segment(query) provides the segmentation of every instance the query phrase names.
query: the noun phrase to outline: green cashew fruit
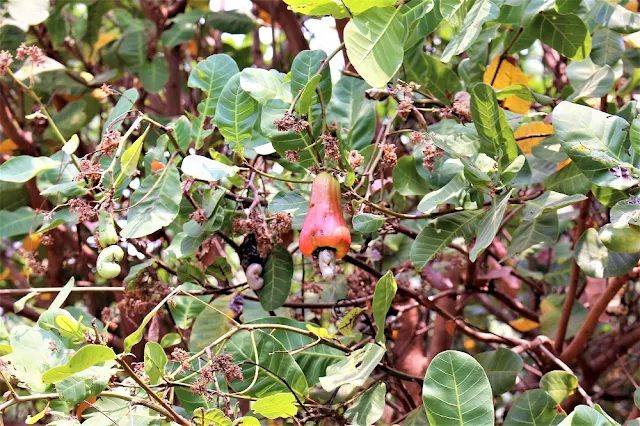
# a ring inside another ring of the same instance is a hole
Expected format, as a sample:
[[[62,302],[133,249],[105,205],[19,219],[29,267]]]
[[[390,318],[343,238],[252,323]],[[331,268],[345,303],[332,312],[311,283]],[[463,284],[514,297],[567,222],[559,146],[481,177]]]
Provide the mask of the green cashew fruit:
[[[613,224],[607,224],[600,229],[599,236],[604,245],[611,251],[621,253],[633,253],[640,252],[640,226],[621,224],[611,225]]]
[[[98,237],[98,241],[102,247],[106,247],[117,243],[119,238],[115,226],[113,216],[109,213],[104,210],[100,210],[99,214]]]
[[[120,246],[112,245],[102,250],[99,255],[97,261],[97,272],[102,278],[109,279],[117,277],[121,271],[121,267],[117,262],[121,261],[124,256],[124,251]]]

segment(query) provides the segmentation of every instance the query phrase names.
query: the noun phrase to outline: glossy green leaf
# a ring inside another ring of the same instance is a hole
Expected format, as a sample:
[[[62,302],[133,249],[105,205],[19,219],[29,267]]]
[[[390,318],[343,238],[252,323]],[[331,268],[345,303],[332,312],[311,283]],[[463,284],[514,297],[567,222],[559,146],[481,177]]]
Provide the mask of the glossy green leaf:
[[[284,418],[288,418],[293,416],[297,413],[298,409],[294,404],[296,400],[295,396],[291,393],[279,393],[258,399],[252,406],[252,411],[269,419]]]
[[[150,128],[150,125],[141,136],[128,148],[123,153],[121,159],[121,171],[115,185],[116,187],[127,177],[131,176],[138,168],[138,164],[142,150],[143,145]]]
[[[418,210],[427,214],[434,212],[439,206],[446,204],[455,204],[459,205],[461,200],[464,196],[469,188],[468,182],[464,179],[464,175],[461,173],[454,176],[446,185],[439,189],[428,193],[423,197],[418,206]]]
[[[579,405],[560,423],[557,425],[562,426],[579,426],[583,425],[596,426],[620,426],[616,423],[612,423],[602,414],[595,409],[585,405]]]
[[[518,397],[508,413],[504,425],[507,426],[519,426],[525,424],[536,424],[553,426],[559,424],[562,420],[564,416],[555,410],[556,403],[551,396],[544,391],[539,389],[535,389],[527,391]]]
[[[304,90],[308,83],[320,69],[327,58],[327,54],[321,50],[306,50],[299,53],[294,59],[291,66],[291,77],[290,81],[292,97],[296,97],[300,92]],[[317,86],[322,94],[325,105],[329,103],[332,96],[332,85],[329,66],[327,66],[321,73],[322,76]],[[311,119],[315,120],[320,117],[321,113],[320,109],[319,98],[315,91],[312,93],[311,102],[312,107],[311,114]]]
[[[257,293],[262,308],[266,311],[271,311],[279,308],[285,303],[291,288],[293,273],[293,259],[287,250],[282,245],[277,245],[270,254],[265,264],[263,273],[264,285]]]
[[[471,112],[474,120],[474,124],[480,138],[481,144],[481,151],[491,157],[498,158],[499,171],[504,171],[518,156],[518,148],[511,128],[508,122],[504,111],[499,107],[496,95],[492,87],[482,83],[474,86],[471,92]]]
[[[168,348],[173,346],[178,345],[181,343],[181,339],[179,334],[177,333],[166,333],[162,338],[160,342],[160,345],[164,348]]]
[[[373,316],[377,328],[376,341],[383,344],[386,341],[384,332],[386,321],[386,317],[394,297],[397,291],[397,284],[392,272],[388,271],[383,277],[379,279],[374,291],[373,302]]]
[[[320,377],[320,384],[326,391],[330,392],[343,385],[348,384],[352,384],[356,386],[362,386],[376,367],[385,353],[385,349],[378,345],[371,343],[367,343],[365,347],[354,351],[345,359],[328,367],[326,372],[326,376]]]
[[[308,82],[305,86],[301,93],[299,103],[299,110],[302,115],[309,116],[312,102],[315,95],[317,98],[316,90],[322,78],[322,74],[315,74]]]
[[[201,407],[194,410],[193,414],[192,419],[196,425],[203,426],[232,426],[232,420],[225,416],[223,411],[219,409],[210,409],[206,410]]]
[[[528,30],[531,35],[539,39],[556,50],[562,55],[574,60],[579,61],[589,56],[592,45],[591,37],[587,27],[581,18],[573,14],[569,14],[561,15],[554,11],[546,11],[536,15],[532,21]]]
[[[399,157],[396,165],[393,169],[392,175],[394,187],[398,193],[405,196],[418,195],[423,195],[427,193],[429,189],[427,182],[418,172],[416,166],[414,156]]]
[[[554,399],[557,404],[561,404],[568,397],[576,391],[578,383],[578,378],[573,374],[563,371],[550,371],[543,376],[540,381],[540,388],[545,391]]]
[[[587,197],[583,195],[567,195],[552,191],[547,191],[537,198],[529,201],[527,201],[525,208],[522,213],[522,220],[528,221],[533,220],[539,216],[579,202],[585,200]]]
[[[582,0],[556,0],[555,4],[555,8],[558,13],[562,14],[566,14],[574,12],[580,5]]]
[[[145,372],[149,378],[151,386],[159,383],[164,373],[164,370],[168,362],[168,358],[164,351],[163,347],[159,344],[154,342],[147,342],[144,351],[144,366]]]
[[[384,216],[375,214],[367,213],[361,213],[353,216],[352,221],[353,228],[357,231],[363,233],[370,233],[377,232],[379,228],[383,225],[386,220]]]
[[[112,368],[94,366],[89,368],[55,383],[55,387],[62,400],[70,404],[74,405],[78,404],[87,399],[98,395],[106,389],[110,381],[112,376],[116,374],[117,370]]]
[[[455,73],[450,67],[443,63],[433,56],[421,51],[413,51],[406,54],[404,60],[408,80],[421,84],[421,91],[433,94],[435,98],[443,101],[447,101],[452,98],[454,94],[462,89],[459,77]]]
[[[182,198],[182,193],[179,174],[176,168],[172,166],[165,169],[160,173],[146,177],[142,182],[140,186],[133,194],[130,201],[131,207],[128,214],[127,223],[120,234],[123,238],[138,238],[146,236],[170,224],[179,213],[179,204]]]
[[[0,166],[0,181],[7,182],[22,183],[27,181],[45,171],[51,169],[62,166],[60,162],[47,157],[34,157],[26,155],[20,155],[9,159]]]
[[[638,183],[638,172],[631,164],[627,164],[630,158],[624,146],[628,124],[623,118],[610,115],[586,106],[571,103],[564,101],[554,109],[554,129],[565,151],[586,177],[598,185],[615,189],[625,189]]]
[[[382,416],[385,405],[386,387],[386,383],[378,383],[378,384],[370,388],[355,401],[345,412],[345,417],[351,420],[351,424],[358,426],[369,426],[375,424]]]
[[[258,102],[240,87],[241,74],[236,74],[230,78],[222,90],[217,104],[215,118],[215,123],[220,132],[233,150],[242,153],[244,144],[250,140],[253,127],[258,117]]]
[[[522,220],[518,226],[512,234],[512,240],[506,257],[511,257],[524,251],[535,245],[542,244],[550,245],[555,243],[558,238],[559,230],[558,214],[554,211],[540,215],[532,220]]]
[[[590,228],[582,234],[576,245],[575,252],[575,258],[582,271],[587,275],[596,278],[604,278],[620,276],[632,270],[640,258],[640,253],[618,253],[608,250],[606,246],[601,242],[597,229]]]
[[[411,249],[411,261],[416,268],[420,270],[430,261],[434,258],[436,254],[448,246],[452,242],[454,238],[461,237],[468,238],[475,233],[476,226],[480,216],[485,212],[482,210],[464,211],[448,214],[440,217],[423,228],[417,237]]]
[[[573,162],[562,168],[543,180],[543,185],[546,189],[564,193],[569,195],[576,194],[586,194],[591,188],[591,184],[589,180],[580,170]]]
[[[478,232],[476,241],[473,247],[470,251],[469,256],[470,259],[473,263],[478,257],[493,241],[501,225],[513,190],[513,188],[500,196],[493,199],[491,207],[478,224],[477,228]]]
[[[595,64],[602,66],[607,65],[612,66],[618,62],[623,56],[625,49],[624,41],[621,35],[613,31],[606,28],[597,28],[593,34],[592,43],[592,49],[590,57]]]
[[[598,98],[606,95],[612,89],[615,79],[613,70],[607,64],[596,72],[586,81],[574,85],[576,90],[572,95],[567,98],[567,101],[574,101],[583,98]]]
[[[343,76],[334,86],[331,100],[328,105],[327,112],[327,121],[330,123],[337,122],[342,141],[346,142],[346,146],[351,149],[359,150],[370,144],[374,137],[376,119],[374,109],[374,102],[368,99],[362,94],[371,87],[363,80],[347,76]]]
[[[248,68],[241,71],[240,82],[241,88],[252,96],[257,101],[262,104],[271,99],[279,99],[285,102],[292,102],[292,97],[290,92],[286,87],[279,76],[278,72],[274,70],[268,70],[257,68]]]
[[[454,421],[456,425],[490,426],[494,425],[494,407],[490,382],[481,365],[471,356],[462,352],[447,350],[436,355],[431,362],[426,373],[423,386],[423,402],[426,409],[430,426],[451,425]]]
[[[77,373],[87,369],[93,366],[107,361],[114,360],[116,356],[113,350],[106,346],[91,344],[81,348],[72,356],[68,360],[64,365],[52,368],[43,373],[42,380],[45,383],[51,383],[60,381]]]
[[[497,19],[500,14],[500,9],[493,0],[478,0],[473,2],[471,9],[466,13],[461,9],[464,14],[464,22],[462,23],[461,30],[446,47],[441,57],[441,61],[447,63],[455,56],[459,55],[472,45],[477,39],[485,22]],[[441,2],[441,12],[442,7],[445,2]]]
[[[474,358],[480,363],[486,373],[492,389],[493,395],[498,396],[510,390],[515,384],[517,378],[523,367],[523,360],[519,355],[510,350],[500,347],[494,351],[478,353]]]
[[[400,67],[403,59],[404,50],[397,47],[403,46],[406,36],[406,30],[404,20],[399,8],[387,7],[378,7],[370,9],[355,17],[345,26],[344,35],[347,54],[350,62],[367,83],[374,87],[382,87],[393,77]]]
[[[29,207],[22,207],[14,211],[0,210],[0,238],[10,238],[35,232],[42,223],[43,219],[43,215],[34,211],[34,210]]]
[[[227,342],[225,349],[233,358],[235,363],[241,363],[245,361],[250,361],[266,368],[273,373],[246,362],[241,365],[244,381],[233,383],[233,388],[237,391],[243,391],[248,388],[253,380],[256,368],[258,368],[258,380],[245,394],[258,398],[279,393],[285,393],[290,392],[289,388],[285,385],[279,377],[284,378],[294,391],[299,395],[303,396],[308,394],[308,386],[303,372],[292,356],[287,352],[282,344],[274,337],[260,330],[250,332],[244,330],[237,333]],[[252,341],[255,341],[258,357],[257,361],[253,345]]]

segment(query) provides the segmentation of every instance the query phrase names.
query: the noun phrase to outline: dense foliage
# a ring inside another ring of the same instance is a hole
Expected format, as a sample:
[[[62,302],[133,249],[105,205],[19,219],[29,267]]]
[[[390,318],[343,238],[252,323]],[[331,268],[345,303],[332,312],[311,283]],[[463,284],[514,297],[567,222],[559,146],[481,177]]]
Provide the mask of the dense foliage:
[[[0,0],[0,281],[0,425],[42,424],[57,425],[391,425],[639,425],[640,309],[640,118],[637,100],[640,81],[640,17],[637,0],[256,0],[245,11],[211,10],[208,1],[176,0]],[[335,51],[309,50],[310,43],[331,38],[341,39]],[[347,65],[338,71],[329,61],[342,58]]]

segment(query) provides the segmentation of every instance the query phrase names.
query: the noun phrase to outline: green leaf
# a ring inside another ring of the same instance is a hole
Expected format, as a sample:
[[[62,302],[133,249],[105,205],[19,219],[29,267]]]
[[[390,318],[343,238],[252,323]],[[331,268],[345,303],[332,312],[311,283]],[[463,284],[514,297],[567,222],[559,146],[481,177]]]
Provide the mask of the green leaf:
[[[512,407],[509,411],[504,424],[506,426],[518,426],[524,424],[556,425],[561,421],[564,416],[558,413],[555,408],[556,404],[552,397],[544,391],[539,389],[535,389],[527,391],[518,397]]]
[[[207,307],[203,310],[201,309],[194,322],[189,341],[189,350],[195,352],[202,350],[208,345],[225,333],[230,330],[231,324],[229,320],[218,312]],[[217,297],[208,304],[224,313],[229,313],[229,304],[231,300],[231,296]],[[189,309],[198,309],[196,305]],[[189,297],[196,304],[202,306],[197,302]]]
[[[176,168],[172,166],[166,168],[159,174],[149,176],[144,179],[139,187],[133,194],[130,201],[130,208],[126,225],[121,232],[122,238],[138,238],[146,236],[170,224],[178,216],[180,202],[182,198],[182,193],[179,174]]]
[[[320,384],[326,391],[330,392],[343,385],[348,384],[352,384],[356,386],[362,386],[376,367],[385,353],[385,349],[378,345],[371,343],[367,343],[364,348],[353,351],[347,358],[328,367],[326,376],[320,378]]]
[[[51,383],[60,381],[77,373],[87,369],[93,366],[107,361],[114,360],[116,356],[113,350],[105,346],[92,344],[83,347],[70,357],[64,365],[52,368],[46,371],[42,376],[43,383]]]
[[[368,84],[374,87],[383,87],[395,74],[402,63],[404,51],[398,47],[403,45],[407,35],[403,17],[399,12],[401,8],[385,7],[377,7],[369,9],[361,14],[354,17],[346,26],[344,30],[344,37],[347,55],[351,63]]]
[[[60,149],[70,156],[74,153],[75,153],[79,146],[80,141],[79,140],[78,136],[75,134],[71,136],[71,138],[63,145],[64,146]]]
[[[291,129],[285,132],[279,131],[274,123],[275,119],[282,119],[284,115],[289,109],[289,104],[279,100],[269,100],[262,108],[260,116],[260,129],[263,135],[271,141],[274,148],[283,158],[288,150],[292,150],[299,151],[300,159],[296,164],[302,167],[308,167],[314,164],[310,150],[302,150],[311,144],[309,137],[306,132],[297,133]],[[291,83],[293,88],[294,84],[293,79]]]
[[[513,188],[500,196],[493,199],[491,207],[487,213],[479,223],[477,228],[479,230],[476,241],[473,247],[470,251],[469,258],[473,263],[478,257],[492,242],[500,227],[513,190]]]
[[[397,284],[392,272],[388,271],[378,282],[375,288],[373,300],[373,315],[376,326],[378,330],[376,336],[376,342],[384,344],[385,340],[384,332],[386,321],[386,317],[397,290]]]
[[[94,366],[73,375],[55,383],[55,386],[62,400],[72,405],[78,404],[87,399],[98,395],[105,390],[110,381],[111,377],[118,371],[111,368]]]
[[[588,57],[591,51],[592,40],[587,27],[581,18],[573,14],[569,14],[561,15],[554,11],[545,11],[536,15],[532,21],[529,28],[529,33],[556,50],[562,55],[574,60],[579,61]]]
[[[555,5],[555,9],[558,13],[563,14],[567,14],[571,13],[577,9],[580,5],[582,0],[556,0]]]
[[[607,65],[612,66],[618,62],[623,56],[625,49],[624,41],[621,35],[613,31],[606,28],[597,28],[594,32],[592,37],[592,49],[590,57],[594,64],[602,66]]]
[[[39,24],[47,19],[49,15],[50,3],[46,0],[35,0],[28,2],[24,2],[20,0],[9,0],[5,6],[6,6],[10,16],[24,26],[30,26]]]
[[[637,388],[634,392],[633,396],[634,400],[634,403],[636,407],[640,408],[640,388]]]
[[[421,404],[408,415],[402,424],[404,426],[429,426],[429,424],[427,416],[426,411],[423,405]]]
[[[598,98],[606,95],[611,90],[615,80],[614,72],[607,64],[596,72],[587,80],[579,84],[574,84],[576,91],[566,99],[569,101],[574,101],[583,98]]]
[[[465,179],[463,173],[458,173],[444,186],[436,191],[432,191],[423,197],[417,209],[426,214],[432,213],[440,206],[444,204],[451,204],[460,205],[469,188],[469,184]]]
[[[163,88],[168,81],[169,77],[169,73],[167,59],[157,54],[152,61],[148,61],[144,63],[140,71],[140,77],[145,90],[152,93],[157,93]]]
[[[225,416],[222,410],[218,409],[209,409],[205,411],[205,409],[201,407],[194,410],[193,414],[192,419],[197,425],[202,426],[232,426],[232,420]]]
[[[177,292],[180,287],[178,287],[168,295],[149,312],[143,319],[139,326],[135,331],[125,338],[124,343],[124,353],[130,353],[131,349],[138,343],[142,340],[143,334],[145,329],[147,325],[153,318],[166,302],[170,300]]]
[[[613,31],[624,34],[629,34],[640,31],[640,15],[626,9],[622,6],[606,0],[597,0],[591,12],[591,17],[599,24]]]
[[[370,388],[355,401],[345,412],[345,417],[351,420],[351,425],[362,426],[370,426],[377,422],[382,416],[385,405],[386,387],[386,383],[378,383],[378,384]]]
[[[375,129],[375,121],[374,102],[368,99],[362,94],[371,87],[363,80],[347,76],[342,76],[334,86],[331,100],[328,105],[327,112],[327,122],[331,123],[337,122],[341,141],[345,142],[346,147],[358,150],[367,146],[373,140]]]
[[[545,391],[554,399],[557,404],[561,404],[568,397],[576,391],[578,384],[578,378],[573,374],[563,371],[550,371],[541,378],[539,385],[541,389]]]
[[[268,209],[269,213],[287,213],[291,215],[292,219],[292,226],[296,231],[301,229],[308,210],[309,200],[309,193],[300,189],[296,189],[292,191],[281,191],[276,194],[269,204]]]
[[[240,81],[240,85],[243,90],[248,93],[257,101],[262,104],[271,99],[279,99],[288,103],[292,102],[292,97],[290,92],[285,86],[276,70],[268,70],[257,68],[246,68],[241,72]]]
[[[240,84],[241,74],[236,74],[230,78],[224,87],[220,95],[216,109],[215,119],[215,123],[223,137],[229,143],[232,150],[240,153],[243,151],[244,143],[251,139],[251,135],[254,124],[258,117],[258,109],[259,105],[255,99],[241,88]]]
[[[138,99],[139,95],[138,91],[133,88],[124,92],[120,97],[114,108],[110,112],[104,124],[102,131],[102,137],[109,131],[115,131],[119,129],[127,112],[133,108]]]
[[[202,303],[200,303],[192,297],[188,296],[178,295],[173,300],[174,303],[170,306],[170,310],[176,322],[176,326],[185,329],[189,328],[194,319],[202,312],[205,307]],[[186,281],[183,285],[183,289],[186,291],[194,291],[204,289],[200,286]],[[210,296],[194,296],[205,303],[212,297]]]
[[[271,311],[279,308],[285,303],[291,288],[293,273],[293,259],[287,250],[282,245],[277,245],[269,256],[265,264],[263,273],[264,285],[257,293],[262,308],[266,311]]]
[[[241,364],[244,381],[232,383],[235,390],[241,392],[246,390],[246,395],[260,398],[266,396],[290,391],[279,377],[284,378],[291,387],[298,395],[303,396],[308,394],[308,385],[302,370],[291,355],[286,351],[284,346],[274,337],[260,330],[250,331],[243,330],[235,334],[227,342],[225,349],[233,358],[235,362],[250,361],[264,367],[273,372],[271,373],[264,369],[256,367],[252,364],[248,363]],[[247,391],[254,378],[256,368],[258,368],[258,378],[254,385]],[[252,340],[255,340],[257,351],[254,351]],[[257,352],[258,360],[254,359]]]
[[[522,220],[516,229],[512,234],[512,240],[505,258],[511,257],[526,250],[535,245],[542,244],[554,244],[558,238],[559,230],[558,214],[554,211],[538,216],[533,220]]]
[[[423,402],[427,412],[429,424],[433,426],[456,424],[461,426],[466,425],[480,426],[485,425],[494,425],[494,407],[490,383],[481,365],[469,355],[458,351],[448,350],[438,354],[430,363],[426,374],[423,386]]]
[[[461,32],[454,37],[452,41],[448,43],[441,57],[442,62],[447,63],[455,56],[460,54],[470,47],[477,39],[481,32],[484,23],[498,18],[500,14],[500,10],[493,0],[476,0],[471,8],[464,16],[464,21],[461,28]],[[441,11],[443,3],[445,2],[441,2]]]
[[[227,11],[219,11],[212,13],[208,13],[206,16],[206,24],[221,32],[232,34],[247,34],[258,27],[256,22],[249,13],[242,13],[237,11],[229,10]]]
[[[168,358],[164,351],[163,347],[159,344],[154,342],[147,342],[144,351],[144,368],[146,373],[150,380],[150,384],[153,385],[160,383],[166,366],[168,362]]]
[[[638,171],[629,163],[630,157],[626,151],[624,144],[628,123],[621,117],[613,116],[586,106],[563,102],[553,110],[554,120],[553,126],[564,150],[587,178],[597,185],[622,190],[626,189],[638,183]]]
[[[352,221],[353,228],[357,231],[363,233],[370,233],[377,232],[379,228],[383,225],[385,221],[385,217],[380,215],[368,213],[361,213],[353,216]]]
[[[424,16],[433,9],[435,4],[433,0],[416,0],[412,1],[408,1],[400,6],[401,12],[403,15],[404,23],[407,33],[407,35],[404,46],[406,50],[414,46],[425,39],[429,27],[425,24]]]
[[[234,422],[234,426],[260,426],[260,424],[259,420],[254,417],[250,416],[242,416],[244,417],[237,418]]]
[[[299,109],[300,113],[306,116],[309,116],[311,111],[310,110],[314,96],[316,96],[316,89],[321,80],[323,76],[320,74],[315,74],[308,82],[305,86],[301,94],[299,102]]]
[[[232,76],[236,75],[239,71],[237,64],[231,57],[225,54],[216,54],[210,56],[205,60],[199,62],[189,76],[187,85],[192,88],[197,88],[208,94],[198,107],[200,114],[207,116],[214,116],[219,99],[223,89]],[[204,128],[205,120],[200,120],[194,139],[196,140],[196,149],[202,148],[203,140],[206,132]]]
[[[405,67],[407,74],[407,79],[415,82],[421,84],[421,91],[430,92],[435,98],[443,101],[447,101],[452,98],[454,94],[462,89],[462,86],[459,78],[451,68],[441,62],[435,57],[420,50],[421,51],[413,51],[405,56]]]
[[[618,253],[608,250],[601,240],[596,229],[590,228],[582,234],[576,245],[575,252],[575,258],[582,271],[587,275],[596,278],[604,278],[620,276],[632,270],[640,259],[640,253]]]
[[[189,155],[182,160],[181,168],[182,172],[191,177],[198,180],[202,180],[208,182],[213,182],[236,175],[238,171],[238,167],[234,166],[230,166],[218,161],[198,155]]]
[[[288,418],[293,416],[297,413],[298,409],[294,404],[296,400],[294,395],[291,393],[279,393],[258,399],[252,406],[252,411],[269,419],[284,418]]]
[[[596,426],[619,426],[619,424],[610,422],[608,418],[600,412],[595,409],[585,405],[579,405],[557,426],[579,426],[583,425]],[[601,409],[596,403],[596,407]]]
[[[318,345],[298,353],[294,355],[294,359],[304,373],[309,385],[314,385],[319,382],[319,378],[325,375],[327,367],[346,358],[341,350],[322,345]],[[280,329],[269,330],[269,334],[276,338],[284,346],[287,351],[293,351],[310,344],[316,339],[302,334]],[[303,323],[295,320],[283,317],[270,317],[258,319],[251,322],[253,324],[280,324],[305,330],[307,323]]]
[[[172,346],[179,345],[181,342],[181,338],[179,334],[177,333],[166,333],[162,338],[160,342],[160,345],[164,348],[168,348]]]
[[[539,94],[534,92],[528,87],[522,84],[512,84],[496,92],[496,96],[498,100],[502,100],[510,96],[516,96],[521,99],[539,103],[542,105],[550,105],[553,103],[553,99],[547,96]]]
[[[571,195],[572,194],[586,194],[591,188],[591,184],[589,180],[580,170],[573,162],[547,177],[543,182],[543,186],[548,190],[552,190]]]
[[[584,200],[588,197],[579,194],[573,195],[567,195],[552,191],[547,191],[537,198],[527,202],[521,217],[523,221],[531,221],[542,215],[579,202]]]
[[[0,210],[0,238],[9,238],[28,234],[36,231],[42,222],[43,220],[43,215],[34,211],[34,210],[29,207],[22,207],[13,212],[5,210]]]
[[[499,171],[502,173],[518,156],[518,148],[511,128],[508,122],[504,111],[499,107],[496,95],[492,87],[486,84],[482,83],[474,86],[471,92],[471,111],[475,127],[481,140],[481,151],[491,157],[498,159]]]
[[[543,334],[551,338],[555,338],[565,299],[565,295],[555,294],[551,294],[542,299],[540,306],[541,315],[540,318],[540,327]],[[566,335],[567,340],[574,337],[577,333],[588,314],[588,310],[577,300],[573,305]]]
[[[191,22],[177,21],[174,17],[174,23],[170,28],[162,33],[161,39],[163,43],[167,48],[171,49],[189,41],[194,37],[196,29],[195,23]]]
[[[321,50],[314,50],[308,51],[306,50],[299,53],[294,59],[291,68],[291,92],[293,97],[297,96],[299,92],[304,90],[308,83],[320,69],[322,65],[328,58],[326,53]],[[332,85],[329,66],[327,66],[321,73],[322,77],[318,85],[323,97],[326,106],[329,103],[332,95]],[[316,117],[321,117],[320,102],[318,95],[314,91],[311,102],[312,108],[311,119],[315,121]]]
[[[119,176],[116,181],[116,187],[123,182],[125,177],[131,176],[138,168],[138,164],[144,141],[150,128],[150,125],[141,136],[128,148],[123,152],[121,159],[121,171]]]
[[[0,181],[8,182],[21,183],[25,182],[45,171],[61,166],[60,162],[47,157],[34,157],[26,155],[19,156],[13,157],[0,165]]]
[[[510,350],[500,347],[497,350],[493,351],[479,353],[474,357],[480,364],[483,368],[487,376],[490,383],[493,395],[498,396],[510,390],[515,385],[517,377],[523,367],[523,360],[519,355]]]
[[[64,303],[70,294],[73,288],[75,283],[75,278],[71,277],[58,294],[54,300],[49,306],[48,310],[58,309],[61,308]]]
[[[142,69],[147,62],[147,51],[148,37],[146,33],[143,29],[133,29],[126,32],[121,41],[117,52],[124,62],[135,74],[140,73]]]
[[[406,156],[398,159],[397,165],[393,169],[392,175],[394,187],[397,192],[404,196],[421,195],[419,196],[426,194],[429,190],[427,182],[418,172],[416,166],[414,156]]]
[[[464,236],[466,238],[474,234],[479,217],[485,212],[482,210],[464,211],[448,214],[440,217],[423,228],[417,237],[411,249],[411,260],[415,268],[420,270],[430,261],[434,258],[437,253],[447,247],[455,238]]]

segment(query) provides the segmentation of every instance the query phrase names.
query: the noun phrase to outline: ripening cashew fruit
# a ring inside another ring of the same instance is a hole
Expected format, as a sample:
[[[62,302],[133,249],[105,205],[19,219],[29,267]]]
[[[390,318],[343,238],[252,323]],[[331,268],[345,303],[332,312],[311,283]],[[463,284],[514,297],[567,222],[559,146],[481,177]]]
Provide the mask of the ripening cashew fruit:
[[[335,275],[335,260],[343,258],[349,250],[351,242],[351,235],[344,218],[342,210],[340,184],[332,175],[326,172],[321,172],[315,179],[312,185],[309,209],[303,225],[299,240],[299,248],[304,255],[318,260],[321,273],[324,279],[332,279]]]
[[[617,224],[608,224],[602,227],[599,233],[599,236],[604,245],[610,250],[614,252],[625,253],[633,253],[640,252],[640,226],[623,223]]]
[[[102,250],[99,255],[97,261],[97,272],[102,278],[109,279],[117,277],[121,273],[121,268],[118,263],[124,258],[124,250],[119,245],[112,245]]]
[[[106,247],[117,243],[119,238],[115,226],[114,220],[112,215],[104,210],[101,210],[99,214],[98,237],[98,241],[102,247]]]

